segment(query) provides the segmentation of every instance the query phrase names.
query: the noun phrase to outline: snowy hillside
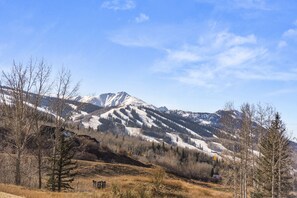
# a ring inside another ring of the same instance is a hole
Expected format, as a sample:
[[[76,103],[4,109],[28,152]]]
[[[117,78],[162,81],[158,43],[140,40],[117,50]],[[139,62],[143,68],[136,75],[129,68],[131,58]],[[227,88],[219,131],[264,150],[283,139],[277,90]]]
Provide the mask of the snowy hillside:
[[[126,134],[139,137],[145,140],[157,142],[161,143],[164,142],[171,145],[180,146],[186,148],[199,150],[211,155],[215,153],[219,154],[225,147],[221,145],[218,137],[222,133],[217,123],[214,124],[210,121],[212,117],[216,117],[218,123],[220,118],[220,114],[210,114],[204,119],[202,117],[197,121],[185,116],[178,115],[169,111],[165,112],[145,106],[125,105],[127,106],[120,106],[109,109],[105,111],[98,111],[85,115],[85,111],[81,114],[74,114],[72,118],[74,122],[85,128],[91,128],[103,132],[112,131],[118,133],[126,133]]]

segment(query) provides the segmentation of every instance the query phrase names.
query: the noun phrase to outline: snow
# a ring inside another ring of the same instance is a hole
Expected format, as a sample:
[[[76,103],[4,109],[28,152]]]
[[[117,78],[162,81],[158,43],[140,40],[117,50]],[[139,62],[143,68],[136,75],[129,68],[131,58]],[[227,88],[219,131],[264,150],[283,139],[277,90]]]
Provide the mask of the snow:
[[[72,104],[68,104],[69,106],[75,110],[77,110],[77,106]]]
[[[74,114],[70,117],[73,121],[80,120],[84,118],[84,115],[76,113]]]
[[[223,150],[227,150],[221,143],[213,142],[211,143],[214,144],[218,147],[216,148],[218,148],[223,151]]]
[[[208,153],[211,153],[212,151],[208,146],[208,144],[204,141],[199,139],[193,138],[191,138],[191,142],[192,140],[196,145],[197,148],[201,147],[203,150],[204,151]]]
[[[88,113],[84,111],[81,111],[81,114],[84,115],[88,115]]]
[[[89,128],[89,127],[95,130],[97,130],[97,128],[101,123],[99,122],[99,118],[98,116],[94,116],[94,115],[90,118],[89,122],[82,122],[82,124],[83,124],[85,128]]]
[[[172,142],[173,142],[178,146],[184,148],[192,149],[197,150],[198,150],[197,148],[192,145],[189,144],[184,142],[178,135],[173,133],[168,133],[168,132],[166,133],[168,137],[170,137]]]
[[[8,95],[4,94],[5,95],[0,95],[0,103],[4,103],[8,105],[12,105],[12,97]]]
[[[139,128],[130,127],[126,127],[126,130],[129,135],[134,136],[139,136],[140,134],[141,129]]]
[[[204,120],[200,119],[200,123],[206,125],[210,125],[212,123],[210,121],[206,120]]]
[[[147,113],[143,110],[141,110],[135,107],[130,107],[133,109],[134,109],[141,119],[145,125],[150,126],[148,127],[156,126],[157,128],[157,125],[153,123],[153,119],[149,118],[147,115]],[[130,113],[131,117],[133,117],[132,114],[131,115]]]
[[[173,123],[182,128],[184,128],[191,134],[196,137],[201,138],[203,138],[195,132],[187,128],[186,128],[183,126],[175,122],[173,122],[173,121],[166,118],[160,115],[156,115],[160,117],[161,117],[161,118],[169,121]],[[171,128],[168,126],[167,126],[167,127]],[[154,112],[153,114],[155,114]]]
[[[98,96],[88,96],[78,97],[77,100],[81,102],[94,104],[95,105],[105,107],[125,106],[129,105],[140,106],[145,106],[153,108],[156,108],[152,105],[150,105],[139,99],[130,95],[125,92],[120,92],[116,93],[110,93],[102,94]]]
[[[141,138],[148,141],[153,142],[159,143],[159,141],[158,141],[154,138],[144,135],[141,133],[141,129],[139,128],[130,127],[126,127],[126,130],[129,135],[132,136],[140,137]]]

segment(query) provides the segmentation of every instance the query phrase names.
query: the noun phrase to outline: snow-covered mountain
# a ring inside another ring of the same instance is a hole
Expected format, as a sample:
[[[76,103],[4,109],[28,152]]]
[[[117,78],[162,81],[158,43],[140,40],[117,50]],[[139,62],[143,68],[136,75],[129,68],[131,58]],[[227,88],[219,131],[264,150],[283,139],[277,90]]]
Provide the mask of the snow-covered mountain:
[[[201,150],[211,155],[214,153],[219,153],[226,148],[220,142],[220,137],[228,135],[223,129],[221,122],[221,117],[227,112],[223,111],[218,111],[214,113],[203,113],[178,110],[170,110],[165,107],[160,107],[158,108],[143,101],[124,92],[103,94],[96,97],[88,97],[88,96],[76,98],[76,101],[94,104],[102,109],[87,113],[83,111],[81,113],[77,112],[73,112],[72,119],[75,123],[85,128],[89,128],[103,132],[111,131],[117,133],[125,133],[129,135],[136,136],[149,141],[160,142],[158,143],[164,142],[168,144],[194,149]],[[240,115],[237,111],[227,113],[236,121],[240,120]]]
[[[125,106],[129,105],[138,106],[151,106],[153,105],[149,105],[140,99],[137,98],[132,96],[125,92],[119,92],[117,93],[108,93],[102,94],[98,96],[80,96],[75,99],[77,101],[85,103],[90,103],[94,105],[96,105],[100,107],[106,107]]]
[[[124,92],[110,93],[100,95],[96,97],[91,97],[87,96],[79,97],[73,100],[67,100],[64,115],[71,118],[70,124],[93,130],[103,132],[123,133],[129,135],[138,137],[150,141],[161,143],[165,143],[186,148],[200,150],[210,155],[219,154],[223,149],[228,149],[228,145],[225,144],[220,140],[231,134],[224,131],[221,122],[222,116],[227,113],[236,122],[240,122],[241,117],[239,113],[235,111],[234,112],[218,111],[214,113],[203,113],[178,110],[169,110],[165,107],[158,108]],[[40,109],[41,111],[46,113],[51,111],[51,104],[59,99],[52,97],[44,97]],[[9,91],[7,91],[7,97],[9,100]]]

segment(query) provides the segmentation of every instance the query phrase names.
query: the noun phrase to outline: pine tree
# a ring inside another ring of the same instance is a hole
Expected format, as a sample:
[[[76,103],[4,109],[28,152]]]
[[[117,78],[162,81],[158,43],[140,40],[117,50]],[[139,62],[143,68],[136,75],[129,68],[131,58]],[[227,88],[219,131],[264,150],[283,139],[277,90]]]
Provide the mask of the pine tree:
[[[57,79],[56,90],[56,96],[57,100],[53,101],[51,106],[53,112],[56,116],[55,117],[54,124],[55,128],[54,133],[55,139],[54,137],[53,152],[51,160],[50,158],[51,165],[49,169],[50,170],[48,174],[49,178],[47,186],[51,191],[59,191],[64,190],[71,189],[70,183],[73,181],[73,175],[72,173],[76,166],[72,161],[74,155],[74,151],[72,149],[72,138],[63,130],[67,125],[66,121],[68,120],[70,115],[66,114],[65,116],[65,111],[67,107],[66,102],[68,99],[73,97],[76,95],[78,88],[78,84],[71,88],[71,75],[70,71],[63,68],[58,75]]]
[[[291,173],[292,167],[291,152],[289,144],[289,140],[285,134],[286,130],[282,122],[278,113],[276,113],[275,118],[272,122],[270,126],[266,135],[262,136],[260,141],[259,150],[261,154],[258,160],[257,167],[257,174],[256,181],[258,185],[257,193],[254,195],[257,197],[287,197],[290,190],[291,182]]]
[[[46,187],[52,191],[57,191],[59,192],[63,190],[73,189],[70,185],[70,184],[74,179],[75,174],[73,172],[75,168],[76,170],[76,163],[72,159],[75,153],[73,150],[73,141],[70,137],[66,137],[63,135],[58,139],[59,143],[55,145],[54,149],[55,149],[54,155],[50,158],[51,165],[49,168],[49,175],[48,173],[49,179]]]

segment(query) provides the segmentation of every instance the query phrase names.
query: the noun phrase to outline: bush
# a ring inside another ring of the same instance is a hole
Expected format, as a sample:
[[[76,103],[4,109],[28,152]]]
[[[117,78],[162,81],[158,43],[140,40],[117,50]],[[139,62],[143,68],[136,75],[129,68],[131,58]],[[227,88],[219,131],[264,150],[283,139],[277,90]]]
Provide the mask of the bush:
[[[153,181],[152,181],[154,185],[155,189],[158,192],[159,191],[161,186],[162,186],[165,175],[165,171],[162,169],[160,168],[156,170],[153,174]]]

